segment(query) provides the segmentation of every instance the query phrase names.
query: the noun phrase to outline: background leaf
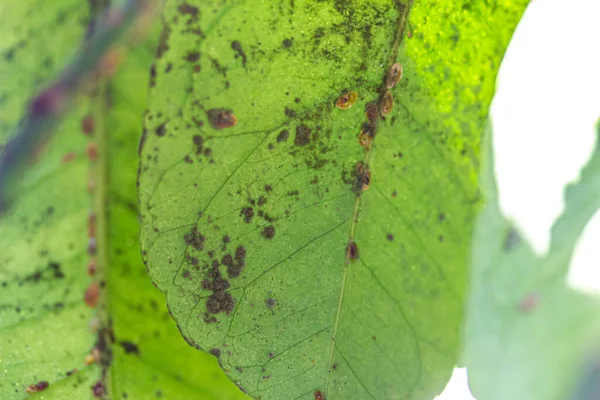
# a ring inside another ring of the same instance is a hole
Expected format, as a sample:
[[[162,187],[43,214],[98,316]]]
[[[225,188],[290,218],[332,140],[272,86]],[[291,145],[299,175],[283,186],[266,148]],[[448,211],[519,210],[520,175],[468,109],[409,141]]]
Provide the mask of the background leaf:
[[[486,197],[486,205],[478,218],[473,245],[471,284],[467,316],[465,361],[469,371],[469,381],[471,389],[477,398],[487,399],[591,399],[597,397],[592,393],[599,388],[592,378],[597,372],[596,344],[600,333],[599,305],[598,300],[568,288],[565,279],[574,247],[587,222],[600,206],[600,149],[597,145],[590,161],[582,171],[579,182],[567,186],[565,198],[565,211],[553,227],[549,254],[539,257],[500,211],[496,189],[490,131],[486,145],[487,155],[482,175],[482,183]]]
[[[168,2],[156,65],[140,171],[140,201],[143,215],[142,246],[154,284],[166,293],[168,305],[187,341],[216,355],[229,376],[255,398],[314,398],[318,390],[328,398],[431,398],[442,390],[457,359],[462,312],[467,246],[478,201],[477,180],[479,134],[483,129],[498,67],[511,33],[528,1],[473,2],[405,1],[297,1],[291,3],[216,1]],[[386,95],[386,76],[396,60],[404,65],[404,78],[392,91],[394,108],[384,119],[378,115]],[[349,110],[334,106],[352,91],[359,99]]]
[[[104,373],[105,398],[151,399],[242,399],[246,397],[225,376],[212,356],[196,351],[183,341],[164,304],[164,299],[151,285],[139,255],[137,209],[135,188],[138,139],[145,107],[150,63],[159,36],[155,35],[144,46],[129,53],[123,70],[90,101],[82,96],[79,106],[63,123],[57,137],[37,164],[27,172],[18,202],[0,222],[0,399],[26,399],[25,387],[43,380],[50,383],[49,388],[38,395],[46,399],[92,399],[92,388]],[[0,72],[4,78],[0,87],[2,140],[6,141],[29,96],[61,68],[83,36],[88,18],[80,2],[63,0],[42,5],[34,1],[3,3],[0,14],[3,44]],[[107,226],[107,242],[98,237],[99,252],[107,251],[107,270],[96,279],[106,284],[100,311],[111,320],[111,328],[100,332],[116,339],[103,353],[104,365],[85,366],[84,359],[99,341],[99,336],[92,331],[97,311],[85,305],[84,293],[92,280],[88,275],[88,219],[95,200],[87,192],[91,164],[84,152],[91,139],[81,133],[84,117],[94,114],[94,141],[100,148],[100,159],[93,165],[108,174],[108,182],[97,182],[96,196],[107,197],[107,220],[97,215],[97,222]]]

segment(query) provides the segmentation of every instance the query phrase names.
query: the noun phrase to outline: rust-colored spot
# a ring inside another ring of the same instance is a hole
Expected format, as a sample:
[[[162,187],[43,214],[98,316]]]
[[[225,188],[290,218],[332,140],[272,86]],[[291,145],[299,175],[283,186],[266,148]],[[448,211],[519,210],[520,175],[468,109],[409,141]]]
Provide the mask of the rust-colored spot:
[[[385,92],[383,96],[380,104],[380,108],[381,116],[385,118],[386,116],[390,114],[393,108],[393,97],[390,91],[389,90]]]
[[[342,110],[346,110],[350,108],[356,103],[358,99],[358,95],[357,92],[352,91],[343,94],[337,99],[335,104],[338,109]]]
[[[29,394],[40,392],[45,390],[49,387],[49,383],[46,381],[40,381],[40,382],[30,385],[24,390]]]
[[[82,119],[81,124],[81,128],[84,134],[89,135],[91,135],[94,131],[95,126],[94,119],[91,115],[87,115]]]
[[[353,261],[359,258],[359,252],[358,247],[355,241],[351,241],[347,246],[346,253],[347,251],[347,256],[348,260]]]
[[[89,159],[92,161],[96,161],[98,156],[98,149],[96,144],[94,143],[90,143],[87,145],[86,152],[87,154]]]
[[[94,308],[97,306],[100,294],[100,288],[97,282],[92,282],[88,287],[85,292],[84,298],[85,302],[89,307]]]
[[[212,109],[207,111],[207,115],[210,122],[214,129],[222,129],[232,127],[237,124],[237,119],[233,113],[233,111],[228,109]]]
[[[321,391],[320,390],[316,390],[318,391],[315,391],[314,396],[315,396],[315,400],[325,400],[325,398]]]
[[[62,163],[64,164],[68,163],[76,158],[76,153],[74,152],[68,152],[70,153],[66,153],[62,158]]]
[[[407,30],[407,36],[410,40],[413,36],[413,32],[409,30],[408,32]]]
[[[386,78],[386,86],[389,90],[390,89],[396,86],[399,81],[401,80],[403,71],[402,66],[400,63],[394,63],[390,69]]]

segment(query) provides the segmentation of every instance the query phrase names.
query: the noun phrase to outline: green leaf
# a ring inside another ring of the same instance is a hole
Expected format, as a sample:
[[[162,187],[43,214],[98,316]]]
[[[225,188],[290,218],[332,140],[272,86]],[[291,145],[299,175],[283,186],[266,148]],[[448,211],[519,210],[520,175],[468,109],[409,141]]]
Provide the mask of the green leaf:
[[[582,171],[578,182],[566,187],[565,211],[552,228],[550,251],[544,257],[536,255],[527,241],[522,238],[512,223],[503,216],[499,206],[494,173],[490,130],[486,144],[487,155],[482,174],[482,185],[485,191],[486,205],[478,218],[473,245],[471,283],[467,314],[465,360],[469,373],[470,386],[475,396],[482,399],[528,399],[535,400],[590,399],[585,375],[594,373],[595,355],[590,353],[600,336],[600,305],[597,300],[569,288],[565,280],[574,247],[587,222],[600,206],[600,148],[597,144],[589,163]]]
[[[140,170],[140,202],[142,210],[142,248],[152,280],[166,295],[169,308],[186,340],[216,355],[228,375],[256,399],[315,398],[320,391],[327,399],[368,398],[430,398],[441,392],[457,360],[469,240],[478,203],[477,179],[479,135],[483,130],[500,59],[527,1],[476,2],[371,0],[337,1],[297,0],[293,2],[231,1],[168,2],[153,82]],[[391,90],[395,104],[390,114],[380,118],[379,101],[388,98],[385,79],[396,60],[404,66],[401,83]],[[350,109],[339,110],[334,103],[354,91],[359,99]],[[364,147],[358,142],[361,130],[376,138],[366,138]]]
[[[139,254],[137,204],[135,189],[138,141],[147,97],[148,73],[158,38],[155,34],[145,45],[128,53],[124,69],[90,101],[82,96],[78,107],[69,114],[40,160],[25,175],[18,201],[0,220],[0,399],[27,399],[25,387],[45,380],[51,385],[37,396],[46,399],[93,399],[92,386],[101,381],[108,399],[240,399],[247,398],[225,376],[212,356],[196,351],[185,343],[166,309],[163,296],[152,287]],[[6,142],[30,95],[59,71],[85,34],[88,19],[87,10],[78,0],[65,0],[46,2],[13,0],[0,6],[0,34],[3,38],[0,51],[0,73],[3,77],[0,88],[0,132],[2,144]],[[94,278],[88,277],[88,220],[90,211],[96,212],[98,271]],[[104,283],[98,309],[89,308],[84,301],[84,293],[93,280]],[[89,115],[94,115],[94,137],[87,137],[81,133],[82,120]],[[102,362],[85,367],[85,360],[95,346],[101,349]],[[99,147],[99,159],[92,164],[86,155],[86,146],[92,141]],[[96,178],[96,190],[92,196],[86,191],[91,172]],[[103,349],[102,341],[113,337],[115,341]],[[97,207],[107,198],[105,214]],[[99,334],[92,328],[99,324]]]

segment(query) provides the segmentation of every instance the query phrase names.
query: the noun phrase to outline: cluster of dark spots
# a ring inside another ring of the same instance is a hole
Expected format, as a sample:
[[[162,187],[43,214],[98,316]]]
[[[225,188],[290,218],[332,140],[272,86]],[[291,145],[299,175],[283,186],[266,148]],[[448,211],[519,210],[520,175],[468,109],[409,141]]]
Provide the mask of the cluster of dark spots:
[[[296,146],[305,146],[309,144],[311,139],[311,130],[307,125],[303,124],[297,127],[294,142]]]
[[[46,390],[49,386],[49,383],[46,381],[40,381],[40,382],[27,386],[25,390],[28,394],[31,394],[39,392]]]
[[[282,130],[277,137],[276,141],[280,143],[286,141],[287,141],[289,137],[289,130]]]
[[[389,233],[388,232],[387,237],[386,235],[388,241],[393,241],[394,239],[394,238],[393,234]]]
[[[278,302],[274,299],[272,298],[268,298],[265,300],[265,304],[269,309],[273,309],[277,303]]]
[[[348,244],[346,248],[346,256],[349,261],[353,261],[359,258],[359,251],[356,242],[352,240]]]
[[[231,42],[231,47],[236,53],[236,58],[241,56],[243,65],[245,68],[247,61],[247,56],[245,52],[243,51],[242,46],[240,42],[236,40],[235,40]]]
[[[214,260],[210,268],[207,272],[206,277],[202,283],[203,290],[208,290],[214,292],[207,300],[206,304],[208,313],[205,317],[205,322],[216,322],[216,319],[210,317],[209,314],[217,314],[221,312],[225,312],[228,314],[234,309],[234,301],[232,296],[226,291],[230,285],[228,281],[223,278],[219,270],[219,261]]]
[[[200,58],[200,53],[198,52],[190,52],[185,56],[185,60],[189,62],[193,63],[197,62]]]
[[[287,196],[298,196],[300,194],[299,190],[292,190],[294,191],[289,191],[287,192]]]
[[[378,106],[377,107],[377,102],[373,101],[368,103],[367,103],[365,107],[365,115],[367,119],[371,124],[375,125],[378,119],[379,115]]]
[[[120,343],[122,347],[126,354],[132,354],[139,355],[140,353],[138,346],[134,343],[130,341],[121,341]]]
[[[62,272],[60,264],[54,262],[50,262],[45,270],[38,270],[24,277],[22,282],[18,284],[22,286],[26,282],[32,282],[36,283],[40,281],[44,277],[46,276],[46,271],[51,275],[47,278],[59,279],[63,279],[66,275]]]
[[[188,270],[184,270],[182,274],[183,277],[187,279],[191,279],[191,272]]]
[[[204,243],[207,238],[198,231],[197,225],[191,228],[190,232],[185,234],[184,237],[186,244],[193,247],[197,250],[202,250],[204,247]]]
[[[220,357],[221,353],[220,349],[216,348],[212,348],[209,352],[214,356],[218,358]]]
[[[227,267],[227,273],[230,278],[235,278],[239,276],[241,272],[245,265],[246,251],[245,247],[241,246],[237,246],[235,254],[235,258],[228,254],[224,255],[221,261],[222,264]]]
[[[258,206],[264,206],[262,205],[266,204],[267,200],[265,196],[260,196],[257,203]]]
[[[403,153],[401,152],[397,152],[399,153],[394,153],[393,156],[395,158],[403,158]]]
[[[159,125],[155,130],[156,135],[160,137],[162,137],[166,135],[166,124],[162,123],[164,124]]]
[[[264,190],[267,192],[271,192],[273,188],[272,189],[272,185],[267,184],[266,186],[265,184]]]
[[[365,191],[369,188],[371,181],[371,174],[368,168],[364,166],[363,162],[359,162],[351,172],[344,171],[342,177],[343,182],[352,186],[352,190],[358,198],[364,190]]]
[[[237,123],[237,119],[233,113],[233,111],[228,109],[212,109],[207,111],[207,115],[210,122],[214,129],[222,129],[235,126]]]
[[[286,107],[285,106],[284,113],[288,118],[295,118],[297,115],[296,111],[293,110],[293,109]]]
[[[261,232],[262,237],[263,237],[268,240],[272,240],[275,235],[275,228],[271,225],[264,227]]]
[[[243,216],[245,224],[246,223],[251,223],[252,220],[254,215],[254,209],[251,207],[245,207],[240,211],[240,215]]]
[[[293,39],[289,38],[287,38],[282,41],[283,48],[290,48],[293,44]]]

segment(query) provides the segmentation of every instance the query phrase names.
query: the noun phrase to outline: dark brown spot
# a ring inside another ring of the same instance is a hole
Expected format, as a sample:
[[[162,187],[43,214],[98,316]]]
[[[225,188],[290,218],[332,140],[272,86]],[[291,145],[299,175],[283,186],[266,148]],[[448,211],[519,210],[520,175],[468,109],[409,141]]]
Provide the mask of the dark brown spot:
[[[289,130],[282,130],[277,137],[277,142],[283,142],[288,140],[289,136]]]
[[[226,236],[223,236],[223,242],[226,243],[230,243],[231,241],[230,237],[228,235],[224,235]]]
[[[388,241],[392,241],[394,240],[394,236],[390,233],[387,234],[387,239]]]
[[[365,113],[366,117],[371,124],[375,124],[379,116],[379,112],[378,110],[377,103],[373,101],[366,104],[365,109]]]
[[[182,14],[187,14],[192,16],[192,18],[196,18],[200,10],[196,7],[186,3],[182,3],[178,8],[178,11]]]
[[[85,291],[84,298],[85,303],[91,308],[95,308],[97,305],[99,300],[100,294],[100,288],[97,282],[92,282]]]
[[[120,343],[126,354],[134,354],[138,355],[140,354],[138,346],[134,343],[129,341],[122,341]]]
[[[216,348],[212,348],[210,351],[210,355],[211,354],[218,358],[220,357],[221,353],[220,349]]]
[[[305,146],[309,144],[310,143],[311,129],[307,126],[303,124],[296,128],[296,134],[294,142],[296,146]]]
[[[189,52],[185,58],[188,62],[192,62],[193,63],[198,61],[200,57],[200,53],[198,52]]]
[[[265,301],[266,306],[270,309],[271,309],[276,305],[277,301],[275,299],[271,298],[267,298]]]
[[[260,196],[257,203],[259,207],[260,206],[264,206],[262,205],[266,204],[267,200],[265,196]]]
[[[165,136],[166,132],[166,124],[162,123],[164,124],[159,125],[155,130],[156,135],[160,137],[161,137]]]
[[[231,44],[231,48],[235,51],[237,52],[236,57],[241,57],[242,59],[242,64],[245,66],[247,62],[247,56],[243,50],[240,42],[236,40],[233,40]]]
[[[244,220],[246,223],[250,223],[251,222],[254,215],[254,211],[252,207],[244,207],[240,212],[240,216],[241,214],[244,218]]]
[[[233,111],[228,109],[212,109],[207,111],[207,115],[210,122],[214,129],[222,129],[235,126],[237,123],[237,119],[233,113]]]
[[[294,110],[287,107],[285,107],[284,112],[285,115],[289,118],[295,118],[297,114],[296,113]]]
[[[293,44],[293,40],[289,38],[283,40],[282,44],[284,48],[290,48]]]
[[[358,259],[359,255],[359,251],[356,242],[352,241],[347,245],[346,254],[347,252],[347,259],[351,261]]]
[[[266,226],[261,232],[261,235],[265,238],[269,240],[273,238],[275,235],[275,229],[273,226],[269,225],[270,226]]]
[[[266,186],[265,184],[264,190],[267,192],[271,192],[273,188],[272,187],[272,186],[267,184]]]

